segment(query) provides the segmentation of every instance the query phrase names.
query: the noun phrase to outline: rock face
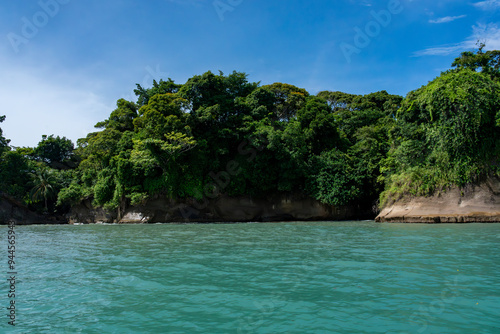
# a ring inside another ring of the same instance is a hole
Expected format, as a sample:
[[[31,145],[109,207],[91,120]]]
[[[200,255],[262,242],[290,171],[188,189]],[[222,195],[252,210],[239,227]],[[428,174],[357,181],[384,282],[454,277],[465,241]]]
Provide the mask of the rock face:
[[[79,223],[83,224],[106,223],[113,223],[117,216],[117,212],[111,212],[107,211],[102,208],[94,208],[92,205],[90,200],[85,200],[79,204],[72,207],[70,213],[67,215],[68,221],[71,224]]]
[[[5,225],[9,223],[9,221],[14,221],[16,225],[50,224],[63,224],[67,222],[67,221],[64,217],[48,216],[38,214],[30,210],[21,203],[10,197],[4,194],[0,193],[0,225]]]
[[[66,217],[47,216],[34,213],[20,203],[0,192],[0,224],[7,224],[9,220],[14,220],[18,225],[41,224],[82,223],[86,224],[101,223],[157,223],[238,222],[308,221],[323,220],[373,219],[373,214],[370,207],[348,206],[337,207],[323,204],[313,199],[296,195],[277,195],[264,198],[254,198],[249,196],[229,197],[224,196],[214,199],[206,199],[198,201],[193,199],[177,200],[162,198],[153,199],[141,206],[123,207],[119,210],[111,211],[93,207],[89,199],[73,207]],[[431,197],[421,197],[398,201],[384,208],[375,220],[379,222],[430,223],[500,222],[500,179],[493,177],[477,186],[471,186],[464,189],[454,188]]]
[[[375,220],[379,222],[423,223],[461,223],[484,222],[500,222],[500,179],[494,177],[490,177],[484,182],[477,186],[470,186],[463,189],[456,187],[449,190],[444,193],[438,194],[431,197],[420,197],[398,201],[384,208]]]
[[[108,212],[99,208],[92,208],[89,202],[85,202],[72,208],[68,218],[70,223],[162,223],[175,222],[179,223],[200,222],[241,222],[286,221],[363,219],[373,218],[373,214],[370,209],[363,210],[358,207],[336,207],[322,204],[314,199],[288,195],[282,195],[259,199],[248,196],[232,197],[221,197],[209,200],[207,199],[198,201],[193,199],[185,200],[176,200],[161,198],[150,200],[145,205],[126,208],[123,212]]]

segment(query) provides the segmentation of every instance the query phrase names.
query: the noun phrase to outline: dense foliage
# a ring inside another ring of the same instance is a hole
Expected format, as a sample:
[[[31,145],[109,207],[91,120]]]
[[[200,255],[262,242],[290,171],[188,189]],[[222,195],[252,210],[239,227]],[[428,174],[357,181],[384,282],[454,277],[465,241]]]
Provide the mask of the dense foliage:
[[[282,83],[267,85],[249,82],[245,73],[234,72],[228,75],[209,72],[192,77],[184,84],[177,84],[172,80],[154,82],[150,89],[137,85],[135,102],[120,99],[108,118],[95,126],[100,130],[78,140],[76,150],[67,138],[44,136],[36,148],[11,148],[0,130],[0,190],[41,211],[62,211],[84,199],[91,199],[95,205],[113,209],[140,204],[156,196],[176,198],[214,198],[221,195],[250,195],[257,197],[280,193],[302,194],[332,205],[363,204],[370,207],[381,196],[382,204],[405,195],[426,195],[453,185],[461,186],[478,181],[490,173],[498,173],[500,109],[499,51],[483,52],[482,45],[477,53],[464,53],[453,63],[455,69],[447,71],[426,86],[412,92],[405,98],[382,91],[365,95],[325,91],[312,95],[304,89]]]
[[[0,193],[22,201],[33,209],[42,212],[57,212],[56,201],[59,191],[70,184],[74,172],[70,168],[77,165],[73,153],[73,144],[66,138],[44,136],[36,148],[12,148],[8,146],[9,141],[4,138],[0,128]],[[3,115],[0,120],[6,119]],[[66,151],[65,155],[59,154]]]
[[[310,195],[326,203],[339,205],[351,203],[362,198],[375,198],[380,158],[388,152],[387,127],[403,98],[383,92],[362,96],[352,96],[352,101],[341,108],[332,106],[331,99],[336,93],[323,92],[317,96],[312,96],[305,90],[291,85],[279,83],[264,86],[248,82],[246,74],[235,72],[228,75],[208,73],[190,79],[183,85],[177,85],[172,80],[155,82],[152,88],[146,89],[140,86],[135,91],[138,96],[137,103],[120,100],[108,119],[97,124],[103,131],[92,133],[78,142],[77,154],[82,160],[77,171],[79,178],[59,194],[59,203],[73,203],[86,196],[92,196],[95,204],[115,209],[125,203],[138,204],[153,196],[212,198],[221,194],[262,196],[282,192],[292,192]],[[371,162],[367,165],[363,158],[368,158]]]
[[[448,71],[425,86],[408,94],[397,114],[397,120],[390,133],[392,147],[383,165],[384,176],[380,178],[386,181],[386,189],[381,197],[382,205],[406,195],[417,196],[431,195],[437,191],[444,191],[452,185],[464,186],[478,182],[489,175],[499,173],[500,141],[500,69],[498,65],[498,51],[488,52],[490,58],[487,62],[481,48],[477,54],[466,52],[453,63],[458,69]],[[490,66],[495,60],[496,66]]]

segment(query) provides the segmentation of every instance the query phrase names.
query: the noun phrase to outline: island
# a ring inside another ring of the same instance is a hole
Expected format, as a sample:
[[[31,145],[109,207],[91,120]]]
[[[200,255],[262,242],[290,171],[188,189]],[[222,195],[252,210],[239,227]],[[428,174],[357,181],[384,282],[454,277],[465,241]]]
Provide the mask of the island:
[[[45,223],[145,223],[168,222],[221,222],[372,219],[382,222],[428,223],[500,222],[500,51],[485,51],[485,44],[479,44],[477,50],[464,52],[453,62],[451,68],[424,86],[411,92],[405,98],[383,91],[362,95],[333,91],[322,91],[313,95],[304,89],[285,83],[262,85],[258,82],[249,82],[247,74],[235,71],[229,74],[208,72],[194,76],[181,85],[171,79],[155,81],[150,89],[139,85],[134,91],[138,101],[118,100],[116,107],[105,120],[96,124],[96,131],[77,141],[76,146],[68,138],[45,134],[36,147],[15,147],[0,133],[0,224],[15,220],[18,224]]]

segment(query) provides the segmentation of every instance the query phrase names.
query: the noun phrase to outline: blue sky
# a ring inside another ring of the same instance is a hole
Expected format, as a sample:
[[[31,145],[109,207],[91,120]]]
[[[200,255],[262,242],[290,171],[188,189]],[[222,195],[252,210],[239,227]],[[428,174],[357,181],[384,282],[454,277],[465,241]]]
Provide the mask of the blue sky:
[[[108,117],[118,98],[134,99],[133,91],[136,82],[149,87],[153,80],[169,77],[182,84],[191,76],[210,70],[228,73],[234,70],[246,72],[250,80],[268,84],[275,82],[286,82],[306,89],[311,93],[327,90],[364,94],[381,90],[402,95],[425,84],[450,67],[453,60],[462,51],[473,49],[478,38],[487,43],[487,49],[500,49],[500,0],[383,0],[300,1],[296,0],[105,0],[21,0],[2,2],[0,14],[0,99],[2,103],[0,114],[8,117],[0,126],[13,146],[36,146],[44,133],[65,136],[74,141],[95,130],[92,125]]]

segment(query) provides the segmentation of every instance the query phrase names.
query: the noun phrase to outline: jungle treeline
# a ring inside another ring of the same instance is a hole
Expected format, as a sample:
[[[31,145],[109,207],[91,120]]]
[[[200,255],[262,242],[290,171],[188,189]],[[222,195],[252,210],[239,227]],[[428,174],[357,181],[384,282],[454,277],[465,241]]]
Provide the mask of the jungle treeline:
[[[405,98],[382,91],[365,95],[326,91],[312,95],[304,89],[285,83],[266,85],[249,81],[246,73],[236,72],[229,74],[207,72],[193,77],[183,84],[177,84],[172,79],[155,81],[150,88],[137,85],[135,101],[119,100],[108,118],[96,124],[96,131],[77,141],[76,145],[66,138],[52,135],[43,137],[36,147],[13,148],[0,130],[0,192],[22,202],[34,210],[53,214],[66,212],[72,206],[88,198],[96,206],[112,209],[125,205],[138,205],[158,196],[173,198],[196,198],[247,195],[262,197],[272,194],[289,193],[312,197],[329,205],[374,205],[380,207],[405,196],[427,196],[455,185],[462,187],[479,181],[490,175],[500,175],[500,51],[484,51],[484,44],[478,50],[462,53],[448,70],[426,85],[409,93]]]

